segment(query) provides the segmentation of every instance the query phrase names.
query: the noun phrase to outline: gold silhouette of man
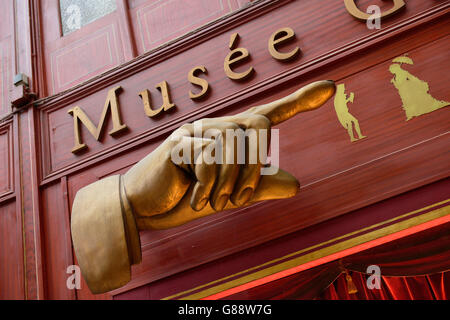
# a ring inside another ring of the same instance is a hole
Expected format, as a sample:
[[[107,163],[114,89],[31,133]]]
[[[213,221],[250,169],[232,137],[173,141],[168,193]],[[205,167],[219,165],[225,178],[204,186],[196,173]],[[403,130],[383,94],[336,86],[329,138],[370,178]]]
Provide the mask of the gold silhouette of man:
[[[401,98],[406,115],[407,121],[415,117],[435,111],[446,106],[450,105],[450,102],[442,101],[433,98],[429,93],[429,86],[427,82],[423,81],[409,73],[409,72],[401,68],[401,64],[414,64],[412,59],[403,55],[393,60],[394,63],[390,66],[389,70],[394,76],[391,82],[398,91]]]
[[[334,103],[335,105],[335,110],[340,123],[347,130],[352,142],[356,141],[360,139],[366,138],[366,136],[362,135],[359,124],[358,120],[351,114],[350,114],[347,106],[349,102],[353,103],[354,99],[354,94],[352,91],[348,99],[345,90],[345,84],[339,84],[337,87]],[[355,138],[353,131],[353,126],[354,126],[359,138]]]

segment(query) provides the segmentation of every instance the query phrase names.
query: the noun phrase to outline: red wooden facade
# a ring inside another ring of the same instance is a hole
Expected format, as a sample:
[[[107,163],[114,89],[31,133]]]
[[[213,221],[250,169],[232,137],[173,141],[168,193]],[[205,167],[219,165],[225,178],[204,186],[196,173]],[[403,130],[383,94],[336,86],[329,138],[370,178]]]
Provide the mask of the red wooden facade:
[[[0,21],[0,299],[29,299],[202,298],[243,292],[258,281],[271,281],[361,250],[449,221],[450,173],[450,108],[446,107],[407,121],[399,94],[392,84],[389,69],[393,59],[407,54],[415,63],[404,66],[410,73],[428,83],[431,95],[439,100],[450,101],[450,26],[450,0],[408,0],[405,8],[382,21],[381,29],[371,30],[348,13],[342,0],[319,1],[313,0],[220,0],[196,1],[118,0],[114,11],[66,35],[62,33],[60,6],[57,0],[8,1],[1,2]],[[170,230],[140,232],[143,261],[132,269],[132,281],[124,287],[102,295],[93,296],[84,281],[80,290],[67,289],[67,267],[76,263],[70,236],[70,211],[75,194],[82,187],[106,176],[124,172],[160,144],[174,128],[197,119],[235,113],[282,97],[308,83],[324,79],[345,83],[347,91],[356,93],[350,109],[367,138],[352,143],[339,122],[331,100],[317,111],[300,115],[280,125],[280,167],[297,177],[301,184],[299,195],[291,199],[262,203],[243,209],[219,213]],[[82,127],[82,138],[88,149],[76,154],[71,152],[74,142],[73,118],[67,112],[79,105],[94,123],[98,123],[108,90],[118,85],[123,89],[119,96],[122,119],[129,129],[117,136],[108,135],[113,123],[108,122],[98,142]],[[235,70],[242,71],[253,65],[256,72],[253,77],[237,83],[226,77],[223,68],[231,34],[240,34],[239,46],[248,49],[252,58]],[[161,105],[161,96],[154,86],[167,80],[175,110],[154,118],[147,118],[138,92],[149,89],[155,106]],[[296,58],[285,62],[276,61],[267,50],[268,40],[274,32],[285,27],[291,27],[297,36],[279,50],[287,52],[298,46],[301,52]],[[189,70],[198,65],[205,65],[211,90],[206,99],[195,101],[189,98],[189,90],[198,90],[186,80]],[[363,12],[370,4],[379,5],[383,11],[392,6],[392,1],[362,0],[356,2]],[[29,77],[29,91],[14,83],[14,76],[21,72]]]

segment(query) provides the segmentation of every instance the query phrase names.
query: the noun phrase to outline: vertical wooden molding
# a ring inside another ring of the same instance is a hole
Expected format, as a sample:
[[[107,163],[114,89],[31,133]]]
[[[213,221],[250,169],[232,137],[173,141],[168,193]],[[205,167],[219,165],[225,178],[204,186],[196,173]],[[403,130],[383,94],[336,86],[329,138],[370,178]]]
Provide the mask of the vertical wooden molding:
[[[13,4],[14,35],[14,61],[13,76],[19,73],[23,73],[29,77],[31,82],[33,82],[32,75],[32,60],[31,39],[32,37],[31,32],[30,5],[30,1],[21,1],[15,0]],[[12,90],[12,101],[13,101],[21,97],[24,93],[21,86],[17,87],[10,83]]]
[[[67,176],[63,176],[61,179],[61,185],[62,199],[64,211],[63,213],[65,222],[65,237],[64,241],[65,241],[67,245],[66,256],[66,261],[72,265],[76,264],[75,263],[74,258],[74,253],[71,240],[70,216],[70,209],[69,192],[68,185]],[[70,290],[70,298],[76,301],[77,297],[77,290]]]
[[[27,295],[26,285],[26,276],[25,269],[26,259],[24,243],[24,239],[23,216],[21,209],[21,202],[22,196],[20,188],[21,175],[20,166],[20,150],[19,152],[20,144],[19,137],[18,118],[17,114],[13,116],[13,121],[11,129],[13,148],[13,158],[15,162],[13,166],[14,184],[15,204],[16,210],[16,219],[17,223],[16,230],[18,248],[22,253],[22,259],[17,262],[18,272],[20,276],[18,286],[20,289],[22,294],[21,299],[26,299]]]
[[[0,135],[7,135],[7,144],[8,148],[6,152],[7,152],[7,162],[8,166],[6,169],[7,181],[2,181],[2,190],[0,193],[0,204],[15,198],[15,187],[17,184],[14,178],[15,167],[15,158],[14,153],[16,149],[14,146],[15,145],[14,124],[14,119],[11,115],[9,120],[7,119],[0,123]],[[6,173],[3,171],[2,175]]]
[[[43,269],[43,258],[40,217],[40,202],[39,175],[38,168],[40,162],[38,156],[36,145],[35,108],[28,108],[28,111],[17,114],[18,124],[19,156],[20,184],[19,188],[20,194],[18,205],[22,214],[23,232],[25,276],[26,286],[26,299],[33,300],[45,299],[45,291]]]
[[[31,91],[37,94],[39,98],[47,97],[48,93],[47,87],[45,79],[45,71],[44,46],[42,34],[42,27],[41,0],[31,0],[30,12],[32,41],[31,45],[32,53],[31,57],[32,61],[32,79],[35,81],[32,81]]]
[[[19,114],[16,113],[14,116],[14,128],[15,156],[17,163],[15,167],[16,201],[16,207],[17,221],[20,221],[20,236],[21,244],[23,252],[23,259],[21,262],[22,266],[22,270],[21,274],[23,275],[22,281],[23,289],[23,296],[25,300],[28,300],[28,289],[27,272],[26,268],[27,264],[27,257],[25,241],[26,236],[25,225],[25,219],[22,202],[23,204],[22,172],[22,158],[21,153],[20,126]]]
[[[24,254],[24,295],[26,300],[45,299],[44,279],[43,274],[42,253],[40,219],[39,188],[39,159],[37,147],[38,132],[35,124],[36,110],[30,107],[25,111],[15,115],[15,138],[17,142],[17,163],[15,167],[17,180],[17,199],[16,204],[22,224],[22,239]],[[22,1],[14,0],[14,37],[15,49],[14,73],[23,73],[31,78],[31,87],[36,88],[34,70],[33,45],[32,40],[35,36],[36,26],[31,25],[36,22],[33,18],[34,0]],[[13,86],[13,90],[20,88]]]
[[[137,56],[137,48],[132,26],[131,20],[129,12],[128,1],[126,0],[116,0],[117,4],[117,11],[121,32],[121,41],[123,45],[125,60],[127,61],[131,60]]]

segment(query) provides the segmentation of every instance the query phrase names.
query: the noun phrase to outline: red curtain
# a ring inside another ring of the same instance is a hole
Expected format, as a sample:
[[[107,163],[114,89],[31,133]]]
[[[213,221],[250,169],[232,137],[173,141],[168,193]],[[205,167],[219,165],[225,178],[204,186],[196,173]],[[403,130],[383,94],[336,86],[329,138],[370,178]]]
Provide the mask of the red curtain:
[[[450,222],[400,239],[329,263],[226,297],[225,299],[365,299],[447,299],[450,295]],[[370,275],[366,275],[367,268],[372,265],[379,266],[381,273],[381,290],[367,288],[366,281]],[[355,294],[350,292],[358,290]]]
[[[321,294],[316,298],[320,300],[448,300],[450,296],[450,272],[446,272],[430,275],[410,277],[388,277],[382,276],[381,279],[380,289],[369,289],[367,283],[368,275],[357,272],[349,272],[353,283],[357,290],[355,293],[350,293],[348,280],[344,272]]]
[[[416,234],[362,252],[342,259],[338,262],[343,272],[319,297],[319,299],[328,299],[403,300],[446,300],[450,294],[450,273],[445,271],[450,270],[450,224],[444,224]],[[369,265],[375,265],[379,267],[381,272],[381,278],[380,289],[368,289],[367,280],[370,275],[365,274]]]
[[[450,269],[450,222],[442,225],[423,231],[371,249],[363,251],[357,254],[343,258],[340,262],[344,269],[358,272],[365,273],[369,265],[376,265],[380,267],[383,276],[412,276],[425,275],[444,272]]]

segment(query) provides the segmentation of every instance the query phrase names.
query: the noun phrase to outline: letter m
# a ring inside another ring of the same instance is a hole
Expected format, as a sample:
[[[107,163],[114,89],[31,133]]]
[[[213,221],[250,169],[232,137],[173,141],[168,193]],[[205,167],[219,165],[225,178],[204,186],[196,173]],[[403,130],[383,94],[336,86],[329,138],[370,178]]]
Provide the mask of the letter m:
[[[121,132],[127,128],[126,125],[121,123],[118,98],[117,97],[118,92],[120,92],[122,88],[118,86],[109,90],[100,120],[96,127],[81,108],[77,106],[69,110],[68,113],[73,116],[74,122],[74,129],[75,145],[72,150],[72,153],[76,153],[88,147],[82,142],[80,122],[84,125],[96,140],[99,141],[105,122],[106,117],[109,110],[111,111],[111,117],[113,124],[113,129],[109,132],[110,136]]]

